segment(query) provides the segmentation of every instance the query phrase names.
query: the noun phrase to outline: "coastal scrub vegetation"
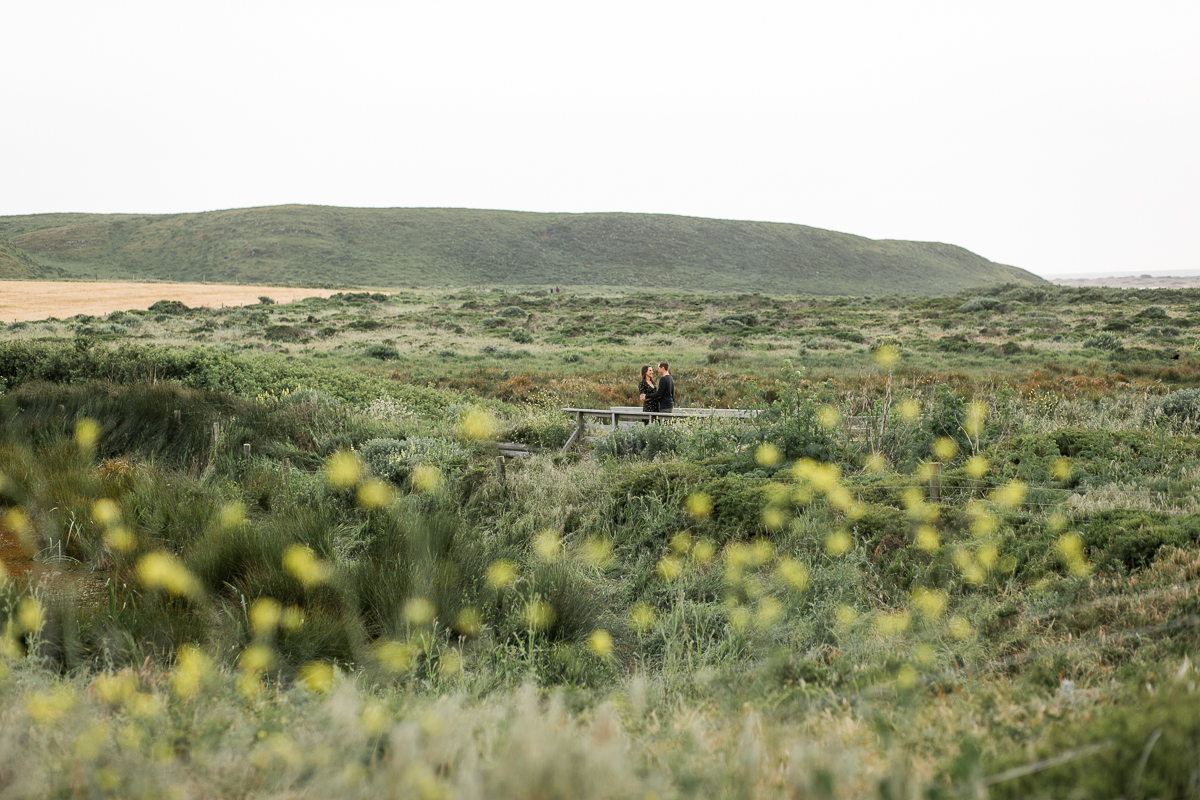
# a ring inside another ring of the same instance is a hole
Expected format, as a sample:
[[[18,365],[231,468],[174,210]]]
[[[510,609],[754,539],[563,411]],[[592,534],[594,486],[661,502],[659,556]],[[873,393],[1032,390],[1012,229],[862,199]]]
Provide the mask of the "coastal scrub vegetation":
[[[1189,797],[1197,792],[1200,702],[1195,673],[1200,615],[1200,442],[1194,333],[1200,294],[1003,287],[949,298],[894,299],[594,295],[576,298],[500,292],[367,294],[229,309],[158,308],[0,327],[0,790],[16,794],[238,796],[266,794],[583,797]],[[620,429],[561,454],[572,429],[563,407],[631,405],[638,365],[670,359],[684,405],[749,409],[748,418],[700,418]],[[1096,349],[1086,342],[1111,322],[1127,323],[1119,349]],[[497,442],[523,442],[535,453],[496,470]],[[303,331],[292,341],[266,335],[283,324]],[[533,340],[513,351],[513,329]]]

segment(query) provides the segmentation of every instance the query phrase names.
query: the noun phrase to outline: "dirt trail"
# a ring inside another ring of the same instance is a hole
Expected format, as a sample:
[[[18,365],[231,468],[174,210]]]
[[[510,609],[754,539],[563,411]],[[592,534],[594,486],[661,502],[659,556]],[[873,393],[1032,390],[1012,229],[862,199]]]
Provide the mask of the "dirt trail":
[[[257,304],[259,296],[267,296],[280,303],[316,296],[327,297],[341,290],[241,285],[180,283],[14,281],[0,281],[0,322],[33,321],[53,317],[64,319],[80,314],[99,316],[119,310],[145,309],[159,300],[177,300],[189,306],[232,306]]]

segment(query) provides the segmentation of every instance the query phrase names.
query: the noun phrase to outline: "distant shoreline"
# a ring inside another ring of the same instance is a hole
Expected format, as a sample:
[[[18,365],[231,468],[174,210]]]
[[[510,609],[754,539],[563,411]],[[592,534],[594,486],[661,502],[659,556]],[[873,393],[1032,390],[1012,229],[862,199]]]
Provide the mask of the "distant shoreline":
[[[1046,278],[1051,284],[1063,286],[1085,287],[1138,288],[1200,288],[1200,271],[1195,274],[1153,275],[1148,274],[1092,277],[1066,277]]]

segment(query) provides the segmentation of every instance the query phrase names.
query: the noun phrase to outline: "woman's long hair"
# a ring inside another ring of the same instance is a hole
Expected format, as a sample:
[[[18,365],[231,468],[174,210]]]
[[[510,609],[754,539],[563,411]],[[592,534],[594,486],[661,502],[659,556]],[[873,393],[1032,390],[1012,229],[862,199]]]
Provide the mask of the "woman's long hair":
[[[655,387],[655,382],[652,376],[649,374],[652,368],[652,365],[644,365],[641,369],[641,381],[652,387]]]

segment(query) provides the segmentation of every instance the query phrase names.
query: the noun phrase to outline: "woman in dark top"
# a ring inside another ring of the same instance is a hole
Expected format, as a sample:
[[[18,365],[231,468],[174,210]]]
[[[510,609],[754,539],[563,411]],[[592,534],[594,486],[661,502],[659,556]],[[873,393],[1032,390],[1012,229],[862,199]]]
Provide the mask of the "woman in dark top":
[[[638,392],[639,395],[646,395],[655,392],[656,388],[654,380],[654,368],[650,365],[644,365],[641,369],[641,379],[639,383]],[[643,401],[642,410],[649,412],[656,412],[660,409],[658,400],[650,400],[648,399]],[[649,424],[649,420],[643,420],[643,424]]]

